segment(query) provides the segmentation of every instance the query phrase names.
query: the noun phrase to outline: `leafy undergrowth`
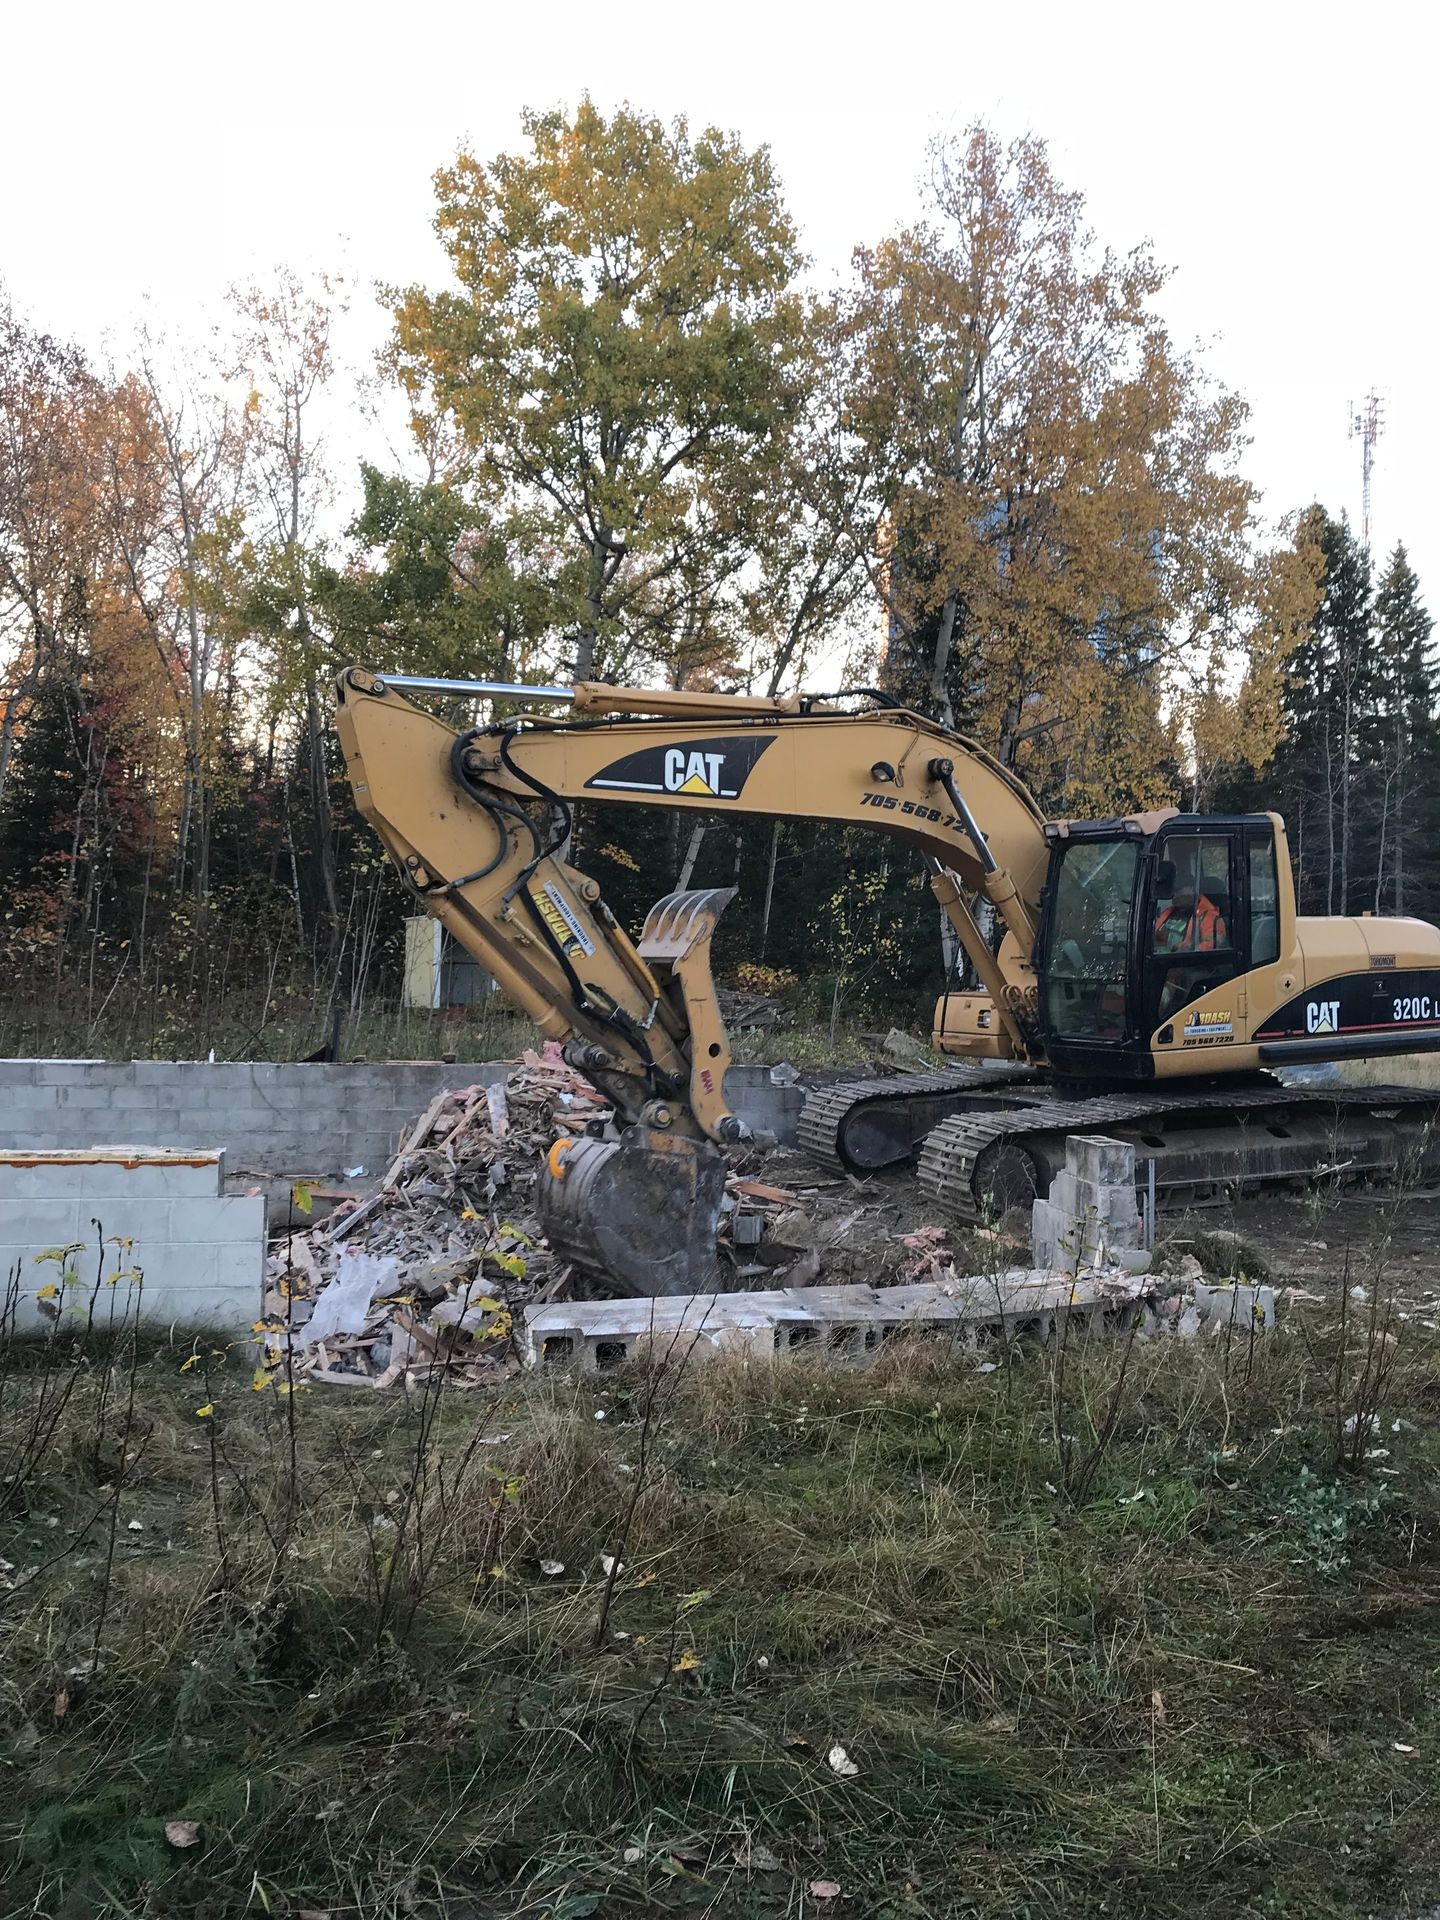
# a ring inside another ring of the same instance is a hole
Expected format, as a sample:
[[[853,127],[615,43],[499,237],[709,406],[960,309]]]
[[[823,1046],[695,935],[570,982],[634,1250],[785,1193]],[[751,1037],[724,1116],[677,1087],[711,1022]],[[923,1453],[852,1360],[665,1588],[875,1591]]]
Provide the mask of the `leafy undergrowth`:
[[[10,1915],[632,1916],[1388,1915],[1409,1911],[1440,1891],[1440,1840],[1433,1813],[1440,1702],[1435,1686],[1440,1499],[1436,1342],[1408,1329],[1357,1448],[1344,1423],[1376,1371],[1362,1331],[1320,1324],[1255,1342],[1073,1345],[978,1363],[898,1344],[863,1374],[806,1361],[526,1379],[504,1391],[414,1399],[254,1389],[247,1355],[126,1346],[77,1355],[14,1346],[1,1369],[0,1591],[0,1911]]]

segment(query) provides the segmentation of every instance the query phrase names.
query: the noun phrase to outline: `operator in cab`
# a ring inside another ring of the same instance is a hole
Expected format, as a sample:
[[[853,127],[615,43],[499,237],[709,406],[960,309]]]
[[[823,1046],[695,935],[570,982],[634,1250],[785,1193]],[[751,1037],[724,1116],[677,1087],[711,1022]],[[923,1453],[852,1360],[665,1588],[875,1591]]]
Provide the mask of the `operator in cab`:
[[[1156,954],[1211,951],[1227,946],[1228,934],[1225,918],[1216,904],[1203,890],[1195,872],[1198,847],[1179,848],[1180,861],[1164,861],[1157,871],[1156,890],[1162,904],[1155,920],[1152,949]]]

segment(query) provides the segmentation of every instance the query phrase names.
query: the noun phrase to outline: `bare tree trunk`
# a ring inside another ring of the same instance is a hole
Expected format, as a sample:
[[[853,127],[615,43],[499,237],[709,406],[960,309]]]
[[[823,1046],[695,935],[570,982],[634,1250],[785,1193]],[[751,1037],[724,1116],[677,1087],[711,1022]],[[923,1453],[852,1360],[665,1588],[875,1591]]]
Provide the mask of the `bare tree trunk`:
[[[1400,789],[1397,795],[1394,834],[1394,910],[1397,915],[1403,915],[1405,911],[1404,896],[1404,865],[1405,843],[1404,826],[1406,795],[1403,772],[1400,776]]]
[[[317,690],[314,679],[309,677],[306,683],[307,753],[309,778],[316,843],[326,912],[332,929],[338,926],[340,916],[333,820],[325,761],[325,744]]]
[[[933,656],[929,691],[936,704],[938,716],[945,727],[954,728],[953,706],[949,696],[946,676],[953,644],[953,637],[958,604],[958,595],[953,589],[944,602]]]
[[[1334,759],[1331,732],[1327,722],[1325,735],[1327,866],[1326,913],[1334,914],[1335,870],[1335,804],[1336,792],[1334,776]]]
[[[776,865],[779,829],[779,822],[777,818],[772,822],[762,920],[760,944],[760,959],[764,958],[767,947]]]
[[[958,591],[952,587],[944,603],[932,661],[929,690],[943,725],[951,729],[954,725],[953,705],[948,694],[947,676],[958,610]],[[965,428],[976,384],[977,362],[973,335],[967,337],[962,360],[960,387],[952,433],[952,473],[956,481],[960,481]],[[980,430],[982,445],[985,433],[983,375],[979,392]],[[978,365],[983,369],[983,358]]]
[[[1390,795],[1393,776],[1387,774],[1382,793],[1382,805],[1378,836],[1375,879],[1373,893],[1372,909],[1377,916],[1381,910],[1381,898],[1384,874]]]
[[[695,821],[676,885],[676,891],[684,892],[689,886],[696,862],[707,831],[708,824],[702,817]]]
[[[599,628],[603,612],[602,595],[608,542],[598,537],[591,542],[589,583],[586,598],[587,626],[578,634],[575,673],[577,681],[593,680],[595,676],[595,657]]]
[[[1341,838],[1340,909],[1342,916],[1349,911],[1350,860],[1351,854],[1351,764],[1353,744],[1352,687],[1348,674],[1345,689],[1344,718],[1341,765]]]

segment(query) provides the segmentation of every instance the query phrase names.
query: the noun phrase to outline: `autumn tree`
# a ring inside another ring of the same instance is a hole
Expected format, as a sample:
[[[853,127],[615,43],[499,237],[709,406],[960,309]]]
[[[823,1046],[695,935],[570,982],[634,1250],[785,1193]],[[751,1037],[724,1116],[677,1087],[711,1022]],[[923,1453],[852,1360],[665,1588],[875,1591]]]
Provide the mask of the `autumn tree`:
[[[415,480],[366,465],[361,470],[364,503],[346,530],[355,547],[348,566],[322,566],[316,577],[317,595],[339,652],[392,671],[515,679],[523,677],[543,636],[551,602],[548,585],[531,569],[540,559],[520,530],[507,527],[478,508],[464,490],[436,479]]]
[[[46,676],[61,663],[67,646],[82,634],[87,612],[87,585],[98,569],[103,538],[93,508],[93,421],[104,392],[77,351],[27,325],[0,288],[0,651],[3,657],[3,712],[0,716],[0,798],[4,792],[19,729]]]
[[[882,437],[870,438],[853,431],[848,398],[857,378],[857,332],[852,295],[812,302],[807,311],[801,361],[804,402],[787,420],[775,457],[756,471],[758,509],[753,513],[754,555],[744,603],[759,675],[771,696],[802,679],[818,647],[833,648],[839,632],[852,620],[878,631],[870,579],[883,505],[882,479],[889,466],[889,450]]]
[[[1234,662],[1217,650],[1206,655],[1199,672],[1182,687],[1188,803],[1199,812],[1229,804],[1262,809],[1274,803],[1267,795],[1266,777],[1286,735],[1290,691],[1298,684],[1294,659],[1309,635],[1325,572],[1325,550],[1314,513],[1305,513],[1286,522],[1289,539],[1257,557],[1252,585],[1256,615],[1248,636],[1238,681]]]
[[[769,156],[714,128],[693,135],[683,118],[667,124],[624,106],[607,119],[587,98],[575,112],[525,115],[526,150],[484,163],[465,153],[437,176],[438,226],[457,284],[435,293],[416,288],[396,297],[393,361],[422,432],[438,418],[454,429],[455,460],[445,476],[489,522],[523,534],[550,594],[546,625],[570,647],[577,677],[632,671],[641,661],[689,671],[730,644],[726,599],[745,561],[758,477],[798,400],[793,374],[802,311],[788,290],[801,258]]]
[[[174,887],[202,902],[208,898],[216,699],[233,670],[233,650],[225,624],[207,602],[202,577],[204,555],[215,528],[239,511],[247,451],[245,408],[230,395],[206,358],[173,353],[154,335],[140,335],[137,373],[121,378],[108,400],[102,446],[96,448],[98,494],[117,579],[156,670],[153,695],[172,714],[183,743],[183,768],[173,853]]]
[[[1176,349],[1156,309],[1167,275],[1144,246],[1122,255],[1100,247],[1083,223],[1083,198],[1056,181],[1044,141],[1028,136],[1005,145],[983,125],[933,148],[929,219],[857,255],[864,357],[851,404],[855,427],[887,461],[886,540],[878,559],[894,676],[947,720],[973,731],[1012,761],[1030,762],[1047,802],[1091,809],[1169,797],[1189,698],[1239,680],[1253,635],[1276,610],[1259,595],[1253,490],[1236,470],[1246,418],[1242,401],[1206,382],[1194,360]]]
[[[319,524],[334,488],[318,426],[321,397],[335,370],[331,336],[341,289],[326,275],[311,278],[282,267],[269,286],[250,285],[231,292],[239,329],[232,374],[248,390],[245,405],[249,451],[243,516],[219,527],[209,552],[208,597],[233,632],[257,637],[266,648],[269,705],[275,714],[290,706],[297,712],[306,805],[323,909],[332,929],[341,918],[327,714],[321,696],[321,680],[335,660],[316,609],[326,565]]]

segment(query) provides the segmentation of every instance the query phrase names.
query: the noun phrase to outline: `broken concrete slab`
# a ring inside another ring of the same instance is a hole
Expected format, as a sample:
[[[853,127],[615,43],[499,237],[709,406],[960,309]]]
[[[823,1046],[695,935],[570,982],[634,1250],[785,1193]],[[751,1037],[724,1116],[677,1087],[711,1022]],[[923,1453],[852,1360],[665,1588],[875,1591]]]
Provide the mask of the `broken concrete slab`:
[[[1274,1328],[1276,1321],[1275,1292],[1273,1286],[1244,1283],[1212,1285],[1197,1281],[1194,1285],[1195,1304],[1202,1321],[1212,1322],[1217,1329],[1227,1327],[1248,1332],[1251,1326],[1268,1331]]]
[[[644,1352],[680,1360],[705,1360],[727,1352],[760,1357],[788,1356],[808,1350],[859,1365],[874,1357],[889,1338],[906,1331],[939,1335],[958,1347],[974,1346],[982,1338],[1048,1340],[1070,1323],[1075,1331],[1100,1333],[1126,1327],[1140,1310],[1146,1282],[1120,1273],[1074,1277],[1016,1269],[1003,1273],[883,1288],[848,1285],[554,1304],[527,1310],[524,1337],[525,1359],[530,1366],[573,1365],[584,1371],[607,1371]]]

